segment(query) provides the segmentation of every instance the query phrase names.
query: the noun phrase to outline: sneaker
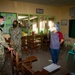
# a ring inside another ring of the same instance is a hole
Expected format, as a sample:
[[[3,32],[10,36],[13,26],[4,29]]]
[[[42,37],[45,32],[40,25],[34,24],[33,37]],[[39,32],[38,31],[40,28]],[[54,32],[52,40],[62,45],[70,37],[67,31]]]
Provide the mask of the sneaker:
[[[51,58],[50,60],[47,61],[52,62]]]

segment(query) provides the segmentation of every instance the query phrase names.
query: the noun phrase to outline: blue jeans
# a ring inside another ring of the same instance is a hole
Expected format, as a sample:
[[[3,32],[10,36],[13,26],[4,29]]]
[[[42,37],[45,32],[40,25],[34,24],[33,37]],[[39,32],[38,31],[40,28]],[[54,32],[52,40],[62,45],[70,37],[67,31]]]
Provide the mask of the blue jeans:
[[[54,49],[50,48],[51,56],[52,56],[52,60],[54,64],[57,64],[59,56],[60,51],[60,47],[59,49]]]

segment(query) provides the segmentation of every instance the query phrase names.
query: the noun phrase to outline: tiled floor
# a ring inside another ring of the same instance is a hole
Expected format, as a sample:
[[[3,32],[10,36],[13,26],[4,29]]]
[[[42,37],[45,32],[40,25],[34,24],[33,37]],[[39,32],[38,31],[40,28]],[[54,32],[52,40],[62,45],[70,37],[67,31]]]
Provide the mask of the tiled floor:
[[[46,66],[51,64],[53,62],[49,61],[51,58],[50,52],[49,49],[44,48],[44,50],[40,48],[36,49],[39,51],[33,53],[29,53],[27,56],[25,51],[23,51],[23,59],[24,59],[29,56],[33,55],[37,56],[38,60],[39,61],[33,62],[33,65],[32,63],[33,67],[32,69],[35,71],[39,70],[39,71],[43,70],[41,69]],[[75,66],[75,62],[73,65],[73,61],[72,58],[74,57],[70,56],[68,61],[66,61],[66,57],[68,49],[68,48],[63,47],[61,50],[59,57],[59,62],[57,63],[61,66],[60,70],[52,74],[53,75],[64,75],[70,71],[75,72],[74,68]],[[11,62],[10,55],[8,54],[6,54],[6,60],[4,68],[5,75],[12,75],[11,66]]]

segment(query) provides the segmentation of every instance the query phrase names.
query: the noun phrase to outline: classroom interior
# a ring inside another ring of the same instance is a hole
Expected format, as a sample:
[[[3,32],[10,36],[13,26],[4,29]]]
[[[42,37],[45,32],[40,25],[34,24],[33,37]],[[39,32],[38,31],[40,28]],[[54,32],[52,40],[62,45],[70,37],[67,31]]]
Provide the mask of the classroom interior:
[[[75,6],[73,1],[67,4],[65,1],[66,4],[62,3],[58,3],[61,2],[57,0],[58,2],[57,6],[55,3],[50,5],[51,4],[47,4],[44,0],[43,4],[44,3],[43,5],[42,2],[38,2],[37,0],[32,2],[30,0],[30,2],[22,0],[23,1],[19,0],[1,0],[0,3],[0,14],[5,17],[5,28],[3,30],[5,34],[5,38],[6,42],[10,42],[9,28],[12,26],[12,22],[16,19],[17,19],[22,30],[22,48],[23,59],[27,59],[25,58],[31,56],[36,56],[38,61],[32,62],[32,67],[31,69],[35,71],[42,71],[44,67],[48,66],[48,65],[52,64],[50,50],[49,48],[50,44],[50,29],[51,21],[55,22],[56,24],[57,22],[59,23],[60,31],[63,33],[64,39],[65,40],[63,46],[62,44],[61,49],[59,57],[59,65],[61,65],[60,69],[55,71],[50,74],[29,74],[30,75],[62,75],[71,75],[68,73],[74,73],[74,75],[75,75],[75,71],[74,66],[75,68],[75,63],[74,56],[72,55],[69,56],[68,60],[66,60],[67,55],[69,50],[71,50],[75,41],[75,37],[74,33],[75,31],[74,27],[75,21]],[[10,51],[9,53],[6,49],[5,51],[5,55],[6,55],[5,59],[4,71],[3,75],[12,75],[12,70],[11,57]],[[21,71],[19,74],[19,75],[23,75]],[[16,75],[16,73],[13,74]],[[24,74],[27,75],[29,75],[28,74]],[[50,0],[53,1],[55,0]],[[75,51],[74,54],[75,56]]]

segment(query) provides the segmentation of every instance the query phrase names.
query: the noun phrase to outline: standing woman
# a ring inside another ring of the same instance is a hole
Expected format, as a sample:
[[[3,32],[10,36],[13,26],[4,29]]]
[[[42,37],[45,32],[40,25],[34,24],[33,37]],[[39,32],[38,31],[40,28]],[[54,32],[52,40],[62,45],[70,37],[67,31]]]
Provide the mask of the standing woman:
[[[58,61],[60,50],[60,46],[64,41],[63,34],[59,31],[57,29],[55,25],[51,28],[50,39],[50,50],[52,58],[53,63],[56,64],[58,63]]]
[[[15,20],[13,22],[13,27],[11,27],[9,31],[10,35],[10,39],[11,43],[10,43],[14,49],[15,50],[18,52],[19,56],[19,60],[23,59],[22,58],[21,48],[21,44],[22,32],[21,28],[18,26],[18,22],[19,21]]]

